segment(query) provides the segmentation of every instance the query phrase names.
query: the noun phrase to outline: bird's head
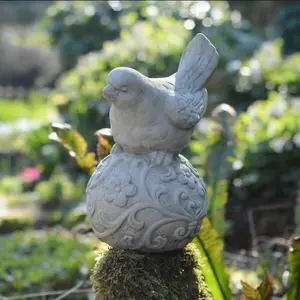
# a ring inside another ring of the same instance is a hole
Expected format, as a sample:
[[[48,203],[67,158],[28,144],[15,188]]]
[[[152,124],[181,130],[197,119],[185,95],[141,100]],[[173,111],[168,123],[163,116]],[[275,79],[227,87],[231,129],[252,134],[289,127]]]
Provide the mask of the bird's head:
[[[103,90],[103,96],[114,105],[125,108],[135,104],[142,100],[142,96],[144,83],[144,76],[136,70],[129,68],[124,67],[120,67],[112,70],[109,74],[107,80],[107,84]]]

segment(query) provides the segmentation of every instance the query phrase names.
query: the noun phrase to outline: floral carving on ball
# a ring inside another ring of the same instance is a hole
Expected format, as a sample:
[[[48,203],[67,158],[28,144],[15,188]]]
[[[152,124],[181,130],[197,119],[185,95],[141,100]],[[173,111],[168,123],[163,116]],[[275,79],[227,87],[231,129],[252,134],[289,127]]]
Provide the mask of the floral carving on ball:
[[[178,176],[178,180],[183,184],[186,184],[192,189],[196,188],[197,184],[197,180],[196,182],[195,177],[191,170],[188,166],[184,166],[181,171],[183,173]]]
[[[204,181],[199,176],[197,172],[183,156],[176,156],[168,166],[154,165],[149,156],[124,153],[109,155],[109,164],[106,160],[98,166],[96,171],[92,177],[87,189],[87,211],[90,223],[99,239],[109,244],[113,247],[152,252],[168,251],[181,248],[191,241],[198,232],[203,219],[206,214],[208,205]]]
[[[108,180],[104,190],[104,199],[109,202],[111,202],[115,205],[119,207],[123,207],[126,206],[127,202],[127,198],[130,197],[134,196],[136,194],[137,190],[136,186],[131,183],[131,178],[129,174],[122,172],[116,172],[116,174]]]

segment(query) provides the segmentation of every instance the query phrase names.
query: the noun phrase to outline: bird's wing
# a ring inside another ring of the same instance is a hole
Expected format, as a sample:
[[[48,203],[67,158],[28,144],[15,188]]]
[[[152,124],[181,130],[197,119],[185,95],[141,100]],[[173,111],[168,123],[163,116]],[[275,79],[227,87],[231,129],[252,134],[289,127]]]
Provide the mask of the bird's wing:
[[[207,92],[204,86],[206,82],[213,72],[217,65],[218,61],[218,54],[215,48],[207,38],[202,34],[197,34],[195,38],[188,44],[181,58],[177,73],[175,75],[175,95],[167,98],[167,115],[174,126],[187,129],[191,128],[197,124],[204,113],[207,105]]]

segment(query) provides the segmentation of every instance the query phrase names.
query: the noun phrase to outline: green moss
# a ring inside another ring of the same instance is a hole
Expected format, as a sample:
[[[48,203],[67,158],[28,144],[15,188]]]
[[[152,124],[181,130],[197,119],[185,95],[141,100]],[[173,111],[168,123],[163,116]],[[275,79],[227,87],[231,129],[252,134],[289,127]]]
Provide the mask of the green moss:
[[[191,247],[179,251],[155,254],[147,253],[140,253],[132,251],[119,249],[111,249],[99,255],[91,277],[91,279],[95,293],[99,298],[109,300],[134,300],[138,299],[149,300],[212,300],[210,292],[204,280],[201,269],[193,253]]]

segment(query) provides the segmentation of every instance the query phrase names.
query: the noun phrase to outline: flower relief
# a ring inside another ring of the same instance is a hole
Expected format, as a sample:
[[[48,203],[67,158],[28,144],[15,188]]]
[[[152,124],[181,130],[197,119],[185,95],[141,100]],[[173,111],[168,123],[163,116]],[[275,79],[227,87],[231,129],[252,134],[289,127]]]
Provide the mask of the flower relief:
[[[179,182],[181,182],[183,184],[187,184],[191,189],[195,189],[197,184],[197,180],[195,180],[195,176],[194,175],[190,169],[189,167],[185,166],[184,167],[180,169],[180,173],[178,177]]]
[[[116,171],[116,174],[109,178],[107,183],[105,185],[104,195],[104,199],[109,202],[111,202],[115,205],[119,207],[123,207],[126,206],[127,202],[127,198],[135,195],[137,191],[137,189],[135,185],[131,183],[131,178],[129,174],[128,173],[120,172]]]

